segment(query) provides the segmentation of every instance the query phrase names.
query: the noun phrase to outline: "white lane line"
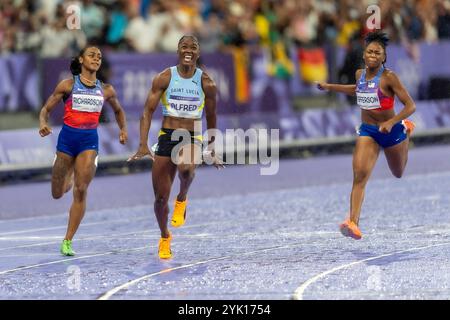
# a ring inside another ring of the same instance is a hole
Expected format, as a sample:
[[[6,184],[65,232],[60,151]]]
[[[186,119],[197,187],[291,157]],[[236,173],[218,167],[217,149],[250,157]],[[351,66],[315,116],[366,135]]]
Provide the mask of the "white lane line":
[[[23,221],[25,222],[31,220],[33,221],[37,219],[44,220],[50,220],[52,221],[59,218],[67,218],[68,213],[65,211],[56,214],[52,214],[46,215],[38,214],[35,216],[26,217],[10,219],[0,220],[0,226],[3,226],[11,222],[16,223],[14,222],[19,222]],[[153,205],[138,205],[134,206],[128,206],[113,208],[107,208],[90,211],[89,215],[91,216],[100,214],[104,214],[109,215],[110,212],[117,213],[115,212],[125,211],[125,212],[142,210],[153,209]]]
[[[1,275],[18,271],[30,269],[49,265],[56,264],[68,261],[71,261],[96,257],[108,255],[116,253],[129,252],[142,250],[146,248],[148,248],[148,246],[143,247],[129,249],[111,251],[99,254],[86,255],[84,256],[67,258],[49,262],[45,263],[30,265],[2,271],[0,271],[0,275]]]
[[[83,227],[99,225],[102,225],[116,223],[124,223],[124,222],[128,223],[136,221],[146,220],[150,220],[152,218],[146,217],[141,217],[141,218],[110,220],[101,221],[97,222],[83,223]],[[48,227],[22,230],[7,232],[0,232],[1,236],[26,233],[44,231],[63,229],[67,228],[67,225],[62,225],[60,226]]]
[[[145,231],[135,231],[129,232],[110,235],[111,234],[105,235],[98,235],[81,238],[75,240],[76,242],[83,241],[98,239],[103,239],[116,238],[122,236],[126,236],[136,234],[143,234],[153,232],[157,233],[160,229],[150,229]],[[36,243],[27,245],[23,245],[8,247],[0,248],[0,251],[25,248],[41,246],[53,244],[58,244],[63,240],[60,236],[61,241],[46,242],[40,243]],[[183,225],[183,229],[188,229],[200,227],[204,227],[212,225],[216,226],[218,222],[208,222],[210,223],[196,224],[184,226]],[[234,224],[238,222],[245,222],[249,219],[242,219],[230,221],[220,222],[221,225]],[[258,220],[264,220],[263,218]],[[187,236],[185,235],[179,235],[182,236]],[[159,237],[156,238],[159,239]]]
[[[153,231],[156,232],[156,230],[147,230],[145,231],[138,231],[108,235],[100,235],[81,238],[80,238],[74,241],[76,242],[87,241],[91,240],[102,239],[110,239],[110,238],[119,240],[122,239],[117,237],[132,235],[135,234],[143,234],[148,233]],[[26,245],[22,245],[10,247],[0,248],[0,251],[19,249],[26,248],[43,246],[47,245],[60,244],[62,240],[61,239],[63,238],[59,237],[59,241],[46,242],[30,244]]]
[[[44,240],[61,239],[61,236],[47,236],[43,237],[39,236],[26,236],[24,237],[0,237],[0,241],[20,241],[39,240]]]
[[[285,245],[268,248],[255,250],[250,252],[241,253],[205,260],[184,265],[172,268],[168,268],[157,272],[145,275],[141,277],[127,282],[108,291],[97,298],[97,300],[107,300],[111,298],[115,294],[120,291],[128,288],[134,285],[139,282],[150,278],[155,276],[174,271],[208,263],[227,259],[240,256],[247,255],[280,249],[287,248],[294,246],[303,245],[298,243],[293,245]]]
[[[83,256],[61,259],[62,260],[53,261],[45,263],[19,267],[17,268],[1,271],[0,270],[0,275],[17,271],[45,266],[63,262],[71,260],[76,260],[107,255],[115,253],[138,251],[143,249],[147,247],[139,247],[141,248],[124,249],[120,250],[116,250],[100,254],[87,255]],[[217,222],[211,222],[209,223],[186,226],[183,228],[186,229],[200,227],[217,224]],[[117,235],[112,235],[108,236],[100,236],[92,237],[89,239],[100,238],[113,238],[117,239]],[[223,222],[222,225],[229,224],[235,224],[238,220]],[[126,234],[130,234],[148,233],[151,231],[141,231],[137,232],[130,232]],[[20,246],[14,248],[19,248],[35,246],[42,245],[40,244],[33,244],[35,245]],[[201,237],[207,237],[203,234],[200,234]],[[153,246],[149,246],[149,248],[153,248]],[[248,219],[242,219],[246,221]],[[82,239],[87,240],[88,238]]]
[[[412,248],[391,253],[381,255],[357,261],[336,267],[321,273],[309,279],[296,289],[292,297],[293,300],[303,300],[303,296],[306,289],[312,284],[322,278],[337,271],[354,266],[361,263],[378,259],[403,253],[412,251],[416,251],[429,248],[442,246],[449,245],[450,241],[445,243],[436,244],[425,246]]]

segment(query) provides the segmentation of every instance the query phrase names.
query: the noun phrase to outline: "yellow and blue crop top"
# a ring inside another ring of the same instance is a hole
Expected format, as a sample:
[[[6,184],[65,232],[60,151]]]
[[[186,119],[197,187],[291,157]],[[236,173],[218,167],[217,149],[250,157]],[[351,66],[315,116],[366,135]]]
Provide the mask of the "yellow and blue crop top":
[[[176,65],[170,68],[171,72],[171,79],[168,87],[163,94],[161,98],[161,102],[163,107],[163,115],[180,118],[201,119],[205,103],[205,95],[202,88],[202,69],[197,68],[192,78],[184,78],[179,75]]]

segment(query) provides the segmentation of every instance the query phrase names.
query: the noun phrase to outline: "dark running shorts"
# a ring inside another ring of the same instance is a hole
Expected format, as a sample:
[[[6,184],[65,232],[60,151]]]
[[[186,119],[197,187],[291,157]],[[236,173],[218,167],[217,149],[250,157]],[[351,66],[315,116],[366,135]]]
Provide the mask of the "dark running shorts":
[[[156,155],[161,156],[167,157],[171,157],[171,154],[174,147],[181,143],[181,145],[192,144],[202,145],[202,135],[195,135],[194,132],[189,131],[185,130],[184,131],[189,133],[190,138],[188,141],[184,141],[183,136],[180,137],[173,141],[172,138],[175,129],[170,129],[162,128],[159,133],[158,142],[154,151]],[[176,130],[181,130],[180,128]]]

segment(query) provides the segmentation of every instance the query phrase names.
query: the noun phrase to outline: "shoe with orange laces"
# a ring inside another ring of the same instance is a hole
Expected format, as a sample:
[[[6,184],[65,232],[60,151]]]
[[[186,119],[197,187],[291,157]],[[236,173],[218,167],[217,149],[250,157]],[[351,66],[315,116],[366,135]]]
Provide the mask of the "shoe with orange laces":
[[[172,239],[172,235],[170,233],[168,238],[163,238],[161,237],[159,241],[159,248],[158,252],[159,258],[164,259],[168,259],[172,257],[171,249],[170,247],[170,243]]]
[[[185,201],[181,201],[175,200],[174,210],[171,222],[172,227],[179,227],[185,224],[186,213],[187,199]]]
[[[415,128],[415,124],[411,120],[405,119],[402,122],[403,126],[405,127],[406,131],[407,134],[412,135],[413,132]]]
[[[350,219],[346,219],[340,226],[340,231],[344,236],[354,238],[352,239],[358,240],[362,238],[362,234],[358,227],[354,222],[350,221]]]

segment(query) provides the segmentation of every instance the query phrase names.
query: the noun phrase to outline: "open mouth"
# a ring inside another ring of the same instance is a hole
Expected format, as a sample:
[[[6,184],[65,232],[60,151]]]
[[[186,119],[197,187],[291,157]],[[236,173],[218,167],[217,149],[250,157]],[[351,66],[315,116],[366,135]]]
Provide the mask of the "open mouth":
[[[191,62],[192,60],[192,55],[187,54],[189,55],[184,55],[183,61],[184,60],[186,62]]]

